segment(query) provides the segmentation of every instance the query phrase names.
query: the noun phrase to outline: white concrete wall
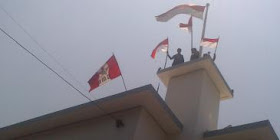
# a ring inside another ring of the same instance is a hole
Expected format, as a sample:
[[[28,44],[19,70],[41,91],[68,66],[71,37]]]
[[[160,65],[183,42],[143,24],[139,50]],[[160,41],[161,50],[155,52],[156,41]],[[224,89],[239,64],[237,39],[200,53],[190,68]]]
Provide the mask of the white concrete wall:
[[[209,77],[205,71],[203,72],[202,91],[200,96],[197,120],[195,128],[195,138],[198,139],[202,139],[202,133],[206,132],[207,131],[216,130],[217,128],[218,116],[219,112],[219,108],[220,98],[219,93],[213,82]]]
[[[59,128],[54,129],[41,133],[22,138],[20,139],[41,140],[95,140],[131,140],[133,139],[136,128],[141,111],[141,108],[134,108],[136,109],[129,110],[127,111],[114,114],[114,116],[123,119],[125,126],[126,127],[120,128],[116,128],[115,124],[115,120],[110,117],[107,116],[93,119],[86,121]]]
[[[142,109],[138,122],[135,133],[134,138],[133,140],[164,140],[166,139],[166,135],[164,131],[160,127],[151,116],[145,109]]]
[[[194,127],[196,122],[197,114],[199,106],[199,99],[201,91],[202,79],[202,74],[201,76],[202,71],[196,71],[185,75],[183,75],[170,79],[169,84],[167,90],[166,98],[166,102],[170,108],[182,123],[183,125],[183,131],[180,135],[174,136],[170,136],[169,140],[191,140],[192,135],[194,132]]]
[[[183,124],[183,132],[179,135],[173,136],[169,136],[168,139],[173,140],[198,140],[202,137],[203,133],[207,130],[212,130],[217,127],[217,123],[219,108],[219,94],[216,88],[213,83],[204,70],[198,70],[196,71],[179,76],[170,79],[167,91],[166,99],[165,99],[168,105],[175,114]]]
[[[62,140],[165,140],[166,135],[160,127],[154,120],[146,110],[141,107],[136,108],[120,112],[113,114],[114,117],[119,118],[123,120],[125,126],[121,128],[116,128],[115,124],[115,120],[108,116],[105,116],[71,124],[70,125],[46,131],[28,136],[20,138],[18,139],[23,140]]]

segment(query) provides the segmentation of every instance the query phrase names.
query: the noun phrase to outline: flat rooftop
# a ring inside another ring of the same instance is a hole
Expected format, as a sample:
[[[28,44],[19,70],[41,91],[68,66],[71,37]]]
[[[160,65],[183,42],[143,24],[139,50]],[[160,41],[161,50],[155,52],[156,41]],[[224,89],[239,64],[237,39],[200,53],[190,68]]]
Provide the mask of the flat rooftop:
[[[224,100],[228,99],[233,98],[233,94],[231,89],[227,83],[219,70],[216,65],[210,57],[204,57],[202,58],[201,58],[183,63],[175,66],[166,68],[161,70],[157,73],[159,77],[166,87],[168,87],[169,80],[174,77],[193,72],[197,70],[205,70],[208,75],[211,79],[218,90],[220,94],[220,100]]]
[[[150,114],[163,130],[168,134],[175,134],[180,133],[183,127],[182,123],[178,119],[155,90],[152,85],[146,85],[141,87],[130,90],[110,96],[101,99],[86,103],[49,114],[29,120],[5,127],[0,129],[0,139],[8,139],[15,138],[45,131],[53,129],[58,127],[62,127],[77,122],[85,121],[91,119],[98,117],[105,116],[111,113],[119,112],[120,111],[137,107],[141,106]],[[106,113],[100,110],[96,105],[96,104],[104,110],[106,111]]]
[[[248,124],[233,127],[229,127],[222,129],[213,131],[205,132],[204,135],[204,140],[279,140],[269,121],[267,120],[263,120],[265,121],[256,122]]]

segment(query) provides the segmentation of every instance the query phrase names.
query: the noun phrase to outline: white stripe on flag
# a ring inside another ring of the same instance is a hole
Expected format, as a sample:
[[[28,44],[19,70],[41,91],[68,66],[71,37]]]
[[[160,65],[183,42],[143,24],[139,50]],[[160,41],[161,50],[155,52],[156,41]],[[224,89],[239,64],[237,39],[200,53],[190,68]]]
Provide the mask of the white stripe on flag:
[[[212,48],[216,48],[218,43],[217,42],[213,42],[203,41],[200,43],[200,46]]]
[[[168,11],[158,16],[156,16],[156,20],[160,22],[166,22],[168,21],[175,16],[179,14],[184,14],[191,15],[197,18],[203,19],[203,15],[205,7],[205,6],[194,5],[184,4],[183,5],[179,5]]]

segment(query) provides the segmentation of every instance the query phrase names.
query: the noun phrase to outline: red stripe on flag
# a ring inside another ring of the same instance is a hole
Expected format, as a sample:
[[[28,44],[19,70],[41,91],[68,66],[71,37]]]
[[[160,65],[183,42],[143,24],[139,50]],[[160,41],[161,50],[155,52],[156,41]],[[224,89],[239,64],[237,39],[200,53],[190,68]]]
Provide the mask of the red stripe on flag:
[[[188,22],[188,24],[181,23],[179,24],[179,28],[183,29],[184,30],[188,30],[186,31],[192,32],[192,16],[191,16]]]
[[[168,44],[168,38],[159,43],[156,47],[152,52],[151,57],[154,59],[158,50],[161,46],[168,46],[169,42]]]
[[[191,15],[198,18],[203,19],[203,15],[205,8],[205,6],[194,5],[186,4],[181,4],[183,5],[179,5],[164,13],[160,15],[156,16],[156,20],[160,22],[166,22],[168,21],[175,16],[181,14],[186,14]]]
[[[204,38],[203,37],[203,41],[213,42],[214,43],[219,41],[219,38],[216,39]]]

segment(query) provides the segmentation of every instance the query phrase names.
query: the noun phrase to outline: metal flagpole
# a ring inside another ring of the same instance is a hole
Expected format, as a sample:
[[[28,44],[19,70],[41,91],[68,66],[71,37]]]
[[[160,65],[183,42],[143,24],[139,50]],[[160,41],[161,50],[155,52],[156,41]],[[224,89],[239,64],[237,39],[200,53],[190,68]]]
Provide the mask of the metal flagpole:
[[[190,28],[192,28],[191,31],[191,50],[193,47],[193,27]]]
[[[165,69],[167,64],[167,60],[169,49],[169,44],[168,44],[166,56],[164,68]]]
[[[158,92],[159,91],[160,83],[159,81],[158,86],[156,91]]]
[[[165,61],[164,70],[166,67],[168,54],[166,52],[166,57]]]
[[[217,46],[216,46],[214,54],[216,54],[216,52],[218,47],[220,36],[218,38]]]
[[[127,91],[127,88],[123,77],[121,73],[121,75],[122,79],[125,90]]]
[[[121,69],[120,71],[121,75],[123,84],[126,91],[127,91],[127,88],[122,74]],[[112,51],[112,55],[114,55],[115,56],[113,52]],[[117,61],[117,63],[118,63],[118,62]],[[118,65],[119,67],[119,64]]]
[[[210,5],[208,2],[206,5],[206,10],[204,22],[203,26],[202,35],[201,39],[203,39],[205,35],[206,23],[207,19],[208,11]],[[204,47],[200,46],[199,53],[200,58],[202,56],[202,52],[203,48]]]

